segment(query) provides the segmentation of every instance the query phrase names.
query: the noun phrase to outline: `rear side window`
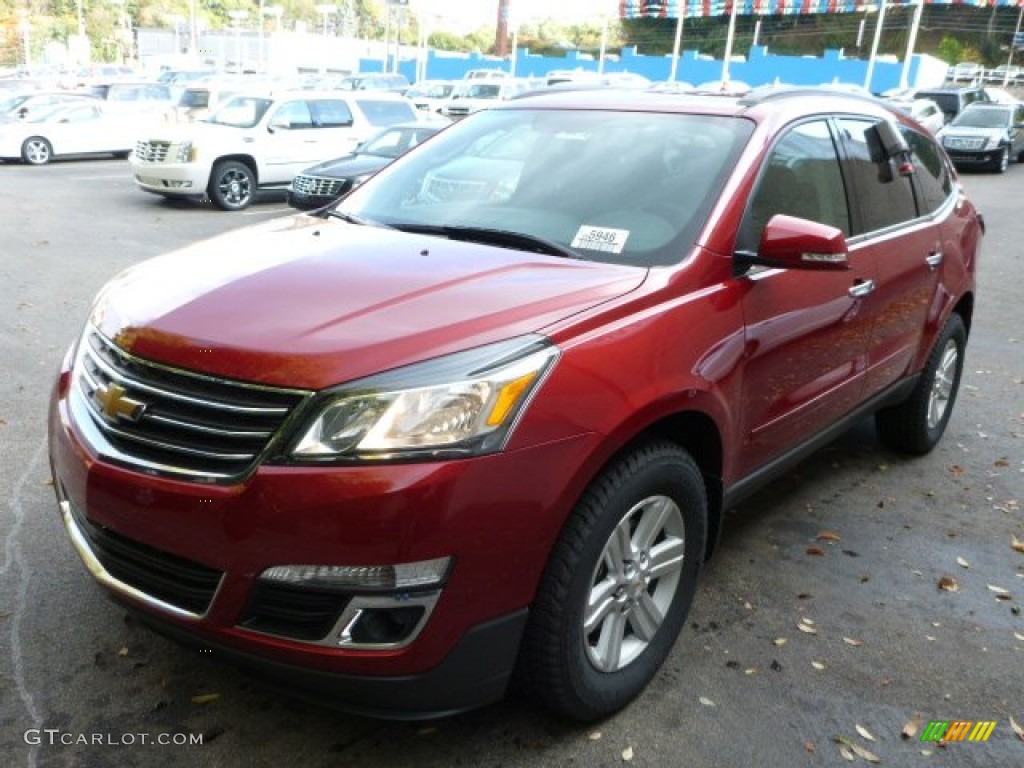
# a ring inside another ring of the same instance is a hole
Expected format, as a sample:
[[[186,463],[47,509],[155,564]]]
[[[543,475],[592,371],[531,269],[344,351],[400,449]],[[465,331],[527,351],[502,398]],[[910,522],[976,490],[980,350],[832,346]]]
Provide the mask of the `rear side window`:
[[[356,103],[371,125],[382,127],[400,122],[413,121],[417,119],[415,108],[411,101],[399,100],[390,100],[367,98],[358,98]]]
[[[901,126],[901,130],[911,150],[911,158],[915,168],[915,177],[921,193],[921,202],[922,212],[932,213],[942,206],[953,193],[953,176],[948,164],[944,158],[942,152],[933,140],[905,126]]]
[[[325,99],[310,101],[314,121],[319,128],[331,128],[352,126],[353,120],[352,113],[347,103],[342,100]]]
[[[868,146],[867,131],[874,125],[874,121],[843,118],[837,121],[846,151],[854,193],[862,219],[861,226],[854,233],[870,232],[901,224],[917,217],[917,210],[910,177],[900,175],[894,171],[890,159],[877,164],[873,161]]]

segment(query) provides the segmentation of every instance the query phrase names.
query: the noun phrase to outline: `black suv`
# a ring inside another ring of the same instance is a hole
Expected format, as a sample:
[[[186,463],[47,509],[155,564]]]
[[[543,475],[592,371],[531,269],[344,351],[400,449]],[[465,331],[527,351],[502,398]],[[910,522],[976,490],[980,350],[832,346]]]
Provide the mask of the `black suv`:
[[[956,167],[986,168],[999,173],[1005,172],[1011,159],[1024,162],[1024,104],[974,103],[965,109],[936,134]]]
[[[987,92],[981,86],[959,85],[945,85],[935,88],[918,90],[913,97],[918,98],[933,99],[944,113],[946,123],[950,122],[965,108],[971,104],[978,102],[988,103],[992,101]]]

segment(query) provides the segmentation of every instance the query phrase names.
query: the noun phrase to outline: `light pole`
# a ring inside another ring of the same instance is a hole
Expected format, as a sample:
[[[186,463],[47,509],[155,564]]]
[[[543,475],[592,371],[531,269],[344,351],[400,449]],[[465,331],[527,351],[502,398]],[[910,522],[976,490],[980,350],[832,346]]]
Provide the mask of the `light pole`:
[[[22,34],[24,51],[24,57],[25,61],[24,65],[26,70],[30,70],[31,66],[30,39],[31,27],[31,23],[29,19],[29,11],[26,9],[19,9],[18,14],[20,19],[19,30]]]
[[[198,58],[198,17],[197,10],[198,0],[191,0],[190,5],[190,42],[189,51],[192,58]]]
[[[274,35],[279,34],[281,30],[281,18],[283,14],[283,7],[279,5],[273,5],[271,6],[266,6],[262,8],[262,14],[274,17],[275,19]],[[262,53],[263,42],[261,37],[261,55]],[[272,57],[267,56],[268,60]]]
[[[321,74],[326,74],[327,64],[327,26],[330,15],[334,13],[336,9],[335,5],[327,4],[318,4],[315,9],[322,15],[322,34],[323,38],[322,42],[321,63]]]
[[[228,15],[231,18],[235,28],[235,40],[236,66],[238,74],[243,71],[242,61],[241,40],[241,24],[248,16],[248,12],[243,9],[229,11]]]

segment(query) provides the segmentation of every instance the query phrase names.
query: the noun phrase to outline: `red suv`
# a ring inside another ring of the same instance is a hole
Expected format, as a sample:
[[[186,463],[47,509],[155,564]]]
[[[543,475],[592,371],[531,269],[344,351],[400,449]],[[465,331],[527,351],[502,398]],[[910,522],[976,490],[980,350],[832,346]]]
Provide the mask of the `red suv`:
[[[703,562],[714,547],[725,508],[871,412],[887,446],[924,454],[939,441],[954,407],[972,315],[982,220],[966,196],[947,157],[926,130],[875,101],[832,92],[772,91],[735,98],[589,90],[527,97],[473,115],[396,161],[329,210],[277,220],[138,265],[106,286],[63,366],[50,412],[51,459],[63,525],[96,580],[165,632],[261,670],[284,686],[322,692],[340,707],[390,717],[452,713],[499,699],[513,677],[556,713],[586,721],[621,709],[655,675],[685,622]]]

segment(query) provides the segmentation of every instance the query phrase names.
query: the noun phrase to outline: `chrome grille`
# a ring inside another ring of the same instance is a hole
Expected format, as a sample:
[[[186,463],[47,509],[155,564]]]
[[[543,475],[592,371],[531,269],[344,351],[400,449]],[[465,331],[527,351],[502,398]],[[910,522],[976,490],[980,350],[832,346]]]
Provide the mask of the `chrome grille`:
[[[294,191],[301,194],[319,196],[340,196],[343,191],[343,185],[347,185],[349,182],[336,179],[329,179],[305,175],[298,175],[293,179],[292,186]]]
[[[170,142],[164,141],[145,141],[141,140],[136,143],[134,154],[137,160],[150,163],[165,163],[170,146]]]
[[[945,138],[944,143],[946,147],[951,149],[972,150],[981,150],[985,145],[987,139],[983,138],[950,136]]]
[[[201,375],[152,363],[123,352],[94,329],[83,337],[75,367],[75,384],[86,405],[88,415],[117,452],[116,459],[162,474],[182,475],[201,480],[226,480],[243,474],[251,468],[297,404],[308,394],[302,391],[271,388]]]

